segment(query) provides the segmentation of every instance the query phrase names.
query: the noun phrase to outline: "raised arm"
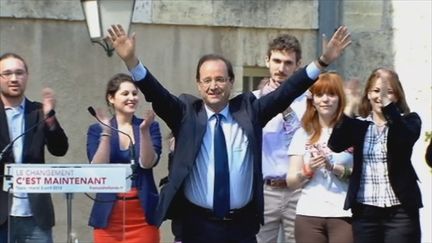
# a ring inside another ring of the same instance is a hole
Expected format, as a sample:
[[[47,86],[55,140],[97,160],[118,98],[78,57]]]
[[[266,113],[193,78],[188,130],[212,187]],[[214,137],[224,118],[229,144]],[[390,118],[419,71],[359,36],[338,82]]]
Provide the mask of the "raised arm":
[[[347,27],[345,26],[340,26],[331,37],[330,41],[327,40],[324,34],[322,38],[323,52],[319,58],[315,62],[316,65],[322,68],[324,68],[331,64],[336,60],[342,55],[344,50],[351,44],[351,37]]]
[[[118,56],[122,59],[132,75],[138,88],[144,95],[146,101],[152,103],[153,110],[157,115],[167,123],[171,130],[176,131],[177,125],[181,122],[183,111],[183,102],[169,92],[151,73],[146,67],[144,67],[137,57],[135,51],[135,47],[136,41],[134,33],[128,37],[123,28],[119,25],[113,25],[108,31],[108,35],[107,40],[112,43],[112,45],[115,49]]]
[[[343,52],[351,43],[351,37],[346,26],[341,26],[336,31],[328,43],[324,37],[323,44],[324,47],[322,55],[315,61],[309,64],[305,69],[301,68],[296,72],[275,91],[262,97],[254,102],[254,107],[258,114],[262,126],[264,126],[268,121],[279,113],[284,111],[295,99],[306,91],[315,81],[318,77],[320,73],[324,68],[332,63],[341,56]]]
[[[138,65],[139,61],[136,56],[135,49],[136,42],[135,41],[135,33],[128,37],[121,25],[112,25],[108,31],[109,35],[105,38],[111,43],[117,54],[124,62],[129,70],[131,70]]]

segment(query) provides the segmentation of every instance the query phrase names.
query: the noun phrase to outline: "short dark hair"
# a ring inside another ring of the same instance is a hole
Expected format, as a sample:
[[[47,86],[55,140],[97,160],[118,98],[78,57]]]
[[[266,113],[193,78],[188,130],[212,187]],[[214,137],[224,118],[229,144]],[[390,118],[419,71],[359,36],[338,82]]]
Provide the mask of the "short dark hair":
[[[219,60],[224,62],[226,66],[228,75],[228,76],[232,82],[233,81],[235,77],[232,65],[230,61],[222,56],[217,54],[206,54],[200,58],[197,65],[196,74],[196,79],[198,82],[200,78],[200,74],[199,72],[201,67],[206,61],[210,61],[210,60],[214,61]]]
[[[296,60],[297,62],[301,60],[302,56],[302,52],[300,43],[296,37],[292,35],[288,34],[283,34],[278,36],[269,42],[268,46],[267,55],[270,59],[271,53],[273,51],[284,51],[286,52],[291,51],[295,52],[296,56]]]
[[[109,80],[106,87],[105,99],[108,106],[110,106],[109,100],[108,97],[111,96],[113,97],[118,90],[119,90],[121,83],[128,82],[133,83],[131,84],[135,85],[135,83],[130,75],[129,75],[122,73],[117,73],[109,79]]]
[[[13,58],[18,59],[23,62],[25,69],[26,72],[28,72],[28,69],[26,61],[19,55],[15,53],[9,52],[10,53],[5,53],[0,56],[0,61],[1,61],[8,58]]]

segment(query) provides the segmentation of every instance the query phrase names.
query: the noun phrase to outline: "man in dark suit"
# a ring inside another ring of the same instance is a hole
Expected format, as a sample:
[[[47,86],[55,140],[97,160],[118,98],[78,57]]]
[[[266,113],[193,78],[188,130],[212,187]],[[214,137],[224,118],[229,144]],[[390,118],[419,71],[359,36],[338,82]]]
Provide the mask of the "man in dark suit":
[[[162,188],[156,214],[158,226],[167,218],[180,218],[183,225],[182,242],[256,242],[256,235],[263,220],[263,182],[261,168],[261,150],[262,128],[273,117],[284,110],[295,98],[303,93],[312,84],[323,68],[337,59],[345,48],[351,43],[347,27],[340,27],[328,44],[326,50],[320,59],[297,72],[279,88],[270,94],[258,99],[250,92],[242,94],[230,99],[234,78],[233,68],[228,60],[218,55],[205,55],[198,62],[196,74],[196,84],[201,98],[185,94],[177,97],[169,93],[139,61],[135,54],[135,36],[128,37],[121,26],[112,26],[108,37],[116,51],[131,72],[137,85],[148,102],[152,102],[153,109],[167,124],[173,133],[176,141],[171,172],[170,170],[168,183]]]
[[[0,150],[4,149],[11,141],[33,126],[38,124],[22,137],[16,140],[10,150],[5,153],[0,163],[0,173],[4,175],[4,163],[44,163],[44,156],[45,144],[50,153],[57,156],[62,156],[68,151],[68,140],[63,130],[55,117],[47,114],[52,114],[55,107],[54,92],[48,88],[43,89],[43,103],[30,101],[25,96],[25,91],[29,75],[27,65],[23,58],[13,53],[7,53],[0,56]],[[0,243],[7,242],[52,242],[52,228],[54,224],[54,210],[50,194],[31,194],[21,193],[8,197],[8,193],[0,190]],[[0,185],[3,187],[2,179]]]

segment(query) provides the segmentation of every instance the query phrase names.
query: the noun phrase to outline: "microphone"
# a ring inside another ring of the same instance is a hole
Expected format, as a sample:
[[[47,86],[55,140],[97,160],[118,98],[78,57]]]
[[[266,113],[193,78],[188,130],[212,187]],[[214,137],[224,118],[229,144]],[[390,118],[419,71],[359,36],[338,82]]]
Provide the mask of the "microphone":
[[[8,144],[4,147],[4,148],[0,153],[0,161],[2,161],[4,156],[8,154],[10,151],[14,143],[20,138],[25,135],[33,129],[39,125],[55,115],[55,111],[54,110],[50,110],[44,119],[36,123],[26,130],[21,134],[14,139]]]
[[[132,171],[132,175],[128,176],[132,179],[134,179],[136,177],[137,173],[137,165],[135,162],[135,146],[132,139],[130,135],[110,125],[105,123],[102,121],[97,117],[95,109],[91,106],[89,106],[88,109],[89,113],[99,122],[103,125],[128,137],[130,141],[129,149],[130,157],[130,162]]]

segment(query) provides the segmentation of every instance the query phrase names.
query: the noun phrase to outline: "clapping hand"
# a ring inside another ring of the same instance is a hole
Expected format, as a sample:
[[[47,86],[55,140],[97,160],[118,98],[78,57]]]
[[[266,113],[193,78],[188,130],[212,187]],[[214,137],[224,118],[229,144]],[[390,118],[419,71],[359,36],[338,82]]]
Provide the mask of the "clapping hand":
[[[309,162],[309,166],[312,171],[316,171],[318,169],[326,166],[326,161],[327,161],[326,157],[322,154],[318,152],[311,152],[311,157]]]
[[[105,125],[103,124],[110,124],[110,120],[109,116],[106,115],[106,111],[104,109],[100,108],[95,108],[96,116],[100,122],[101,120],[100,125],[104,133],[111,134],[111,129]]]
[[[383,107],[389,105],[387,104],[391,103],[391,100],[389,96],[389,89],[391,89],[389,78],[390,78],[388,74],[382,71],[380,73],[380,78],[376,79],[378,80],[376,81],[379,87],[380,91],[380,100],[381,104]]]
[[[50,88],[44,88],[42,91],[42,96],[43,112],[46,117],[47,115],[50,111],[55,109],[56,101],[54,94],[54,91]]]
[[[150,110],[146,110],[143,115],[143,117],[144,121],[140,124],[140,129],[142,132],[148,129],[149,128],[151,123],[153,123],[155,116],[155,115],[154,111]]]
[[[332,162],[330,160],[326,154],[326,153],[319,145],[315,144],[314,146],[313,144],[310,153],[311,158],[310,156],[309,166],[312,171],[314,171],[317,169],[324,167],[328,170],[332,170],[333,166]]]
[[[49,88],[44,88],[42,91],[42,97],[43,113],[45,118],[47,118],[46,121],[45,122],[47,126],[51,129],[53,129],[55,125],[55,119],[53,116],[48,118],[47,117],[49,112],[55,109],[56,101],[53,90]]]

